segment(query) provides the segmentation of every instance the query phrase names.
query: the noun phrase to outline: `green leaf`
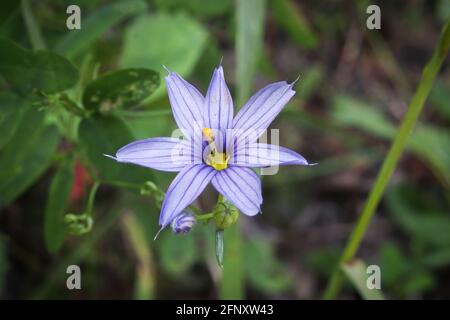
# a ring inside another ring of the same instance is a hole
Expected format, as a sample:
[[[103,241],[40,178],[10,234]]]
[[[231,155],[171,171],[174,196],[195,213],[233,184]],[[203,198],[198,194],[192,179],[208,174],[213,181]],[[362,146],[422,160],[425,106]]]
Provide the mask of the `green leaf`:
[[[131,68],[110,72],[102,75],[95,80],[89,83],[86,88],[83,95],[83,104],[87,109],[104,111],[109,109],[128,108],[136,105],[141,101],[151,95],[158,87],[160,83],[160,74],[152,70],[137,68]]]
[[[436,199],[427,197],[426,195],[418,191],[415,187],[407,185],[399,185],[392,188],[387,194],[387,203],[389,212],[402,229],[408,233],[412,239],[420,240],[427,244],[439,247],[446,248],[450,247],[450,233],[447,231],[450,230],[450,215],[442,208],[438,207]]]
[[[161,243],[159,247],[159,252],[164,270],[176,276],[179,276],[187,271],[194,263],[197,259],[198,254],[196,246],[194,242],[194,237],[191,235],[177,236],[171,233],[167,233],[161,236]]]
[[[153,179],[150,169],[144,168],[129,164],[119,163],[107,157],[103,154],[114,155],[119,148],[135,140],[128,128],[122,120],[112,115],[103,116],[97,115],[90,118],[83,119],[79,127],[79,137],[82,147],[91,163],[95,168],[101,181],[118,182],[125,182],[137,184],[142,184],[145,182]]]
[[[73,87],[76,83],[79,76],[77,68],[70,62],[64,58],[52,52],[41,50],[34,52],[24,49],[8,39],[0,39],[0,73],[10,84],[13,88],[24,94],[28,94],[34,90],[43,91],[47,93],[53,93],[62,91]]]
[[[421,272],[415,274],[404,283],[403,291],[408,295],[413,295],[422,294],[428,292],[432,290],[436,287],[437,283],[432,274],[425,272]]]
[[[0,208],[5,206],[11,202],[37,180],[50,164],[59,141],[59,134],[57,128],[53,126],[46,126],[44,123],[44,113],[38,111],[32,107],[28,107],[25,111],[19,124],[14,134],[5,146],[0,154],[0,194]]]
[[[162,110],[138,111],[130,111],[120,112],[121,115],[133,134],[138,139],[143,139],[156,136],[170,136],[174,129],[176,129],[176,125],[173,119],[172,113],[168,105],[167,108]]]
[[[250,95],[254,76],[261,53],[263,45],[263,35],[265,23],[266,0],[237,0],[236,43],[237,65],[237,74],[238,98],[237,100],[239,108]]]
[[[72,58],[87,48],[108,29],[122,20],[126,18],[145,11],[148,8],[146,2],[142,0],[125,0],[123,1],[119,1],[105,5],[82,20],[82,28],[78,30],[72,30],[66,33],[67,34],[55,47],[55,51],[64,55],[70,58]]]
[[[44,233],[46,246],[49,252],[56,253],[62,247],[66,234],[66,225],[64,221],[64,217],[67,212],[68,203],[74,177],[73,164],[73,158],[66,158],[53,177],[49,190],[45,212]]]
[[[363,299],[370,300],[380,300],[384,299],[382,294],[381,289],[369,289],[367,286],[367,281],[369,274],[367,274],[367,266],[363,261],[359,260],[354,260],[350,262],[342,265],[341,267],[347,277],[360,294]]]
[[[163,72],[162,65],[166,66],[170,69],[184,76],[189,75],[198,61],[205,46],[207,38],[207,33],[203,26],[194,20],[183,14],[174,14],[158,13],[160,14],[143,15],[135,20],[127,29],[125,33],[124,48],[120,63],[121,67],[147,68]],[[151,98],[156,99],[164,94],[165,87],[160,87]]]
[[[296,43],[307,49],[312,49],[317,47],[319,39],[311,29],[308,22],[299,9],[291,0],[272,0],[270,2],[274,18],[279,26],[287,32]]]
[[[251,240],[244,245],[244,251],[246,274],[252,286],[269,294],[277,294],[291,287],[292,283],[292,279],[285,268],[283,266],[277,259],[273,252],[271,245],[265,238],[260,237]]]
[[[410,270],[410,263],[400,250],[395,244],[388,242],[383,243],[380,249],[380,255],[382,275],[382,284],[388,287],[392,287],[402,279]]]
[[[346,95],[339,95],[334,98],[332,116],[338,124],[355,127],[376,136],[384,138],[392,138],[395,132],[395,127],[380,111],[380,110],[362,101]]]
[[[7,92],[1,92],[0,95],[0,150],[9,140],[14,134],[16,129],[20,122],[24,110],[23,102],[19,97],[14,94]]]
[[[185,10],[195,15],[207,17],[214,17],[225,13],[231,9],[233,4],[232,0],[211,0],[207,1],[203,0],[188,0],[190,1],[182,0],[155,0],[155,5],[161,10],[172,10],[174,11]]]
[[[450,147],[450,130],[429,125],[418,126],[408,141],[407,148],[429,164],[438,179],[443,182],[445,186],[450,186],[450,155],[447,151]],[[333,108],[333,117],[337,123],[347,126],[354,127],[369,133],[375,136],[391,140],[395,132],[395,127],[378,109],[363,102],[345,95],[341,95],[335,98]]]
[[[441,181],[450,189],[450,151],[450,130],[429,125],[420,125],[414,133],[409,141],[408,148],[416,153],[420,158],[424,160],[434,172],[436,177]]]
[[[450,121],[450,108],[448,108],[448,103],[450,99],[450,84],[445,82],[441,80],[436,82],[430,94],[430,101],[438,112],[444,117]],[[450,5],[447,6],[450,8]]]

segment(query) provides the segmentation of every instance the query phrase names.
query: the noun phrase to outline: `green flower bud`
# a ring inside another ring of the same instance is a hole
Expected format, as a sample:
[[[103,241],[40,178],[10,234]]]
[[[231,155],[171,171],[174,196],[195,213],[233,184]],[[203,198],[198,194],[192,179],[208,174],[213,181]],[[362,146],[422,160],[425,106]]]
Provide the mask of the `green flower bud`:
[[[239,210],[234,206],[231,203],[223,201],[224,202],[219,202],[214,210],[214,218],[213,218],[216,225],[217,229],[222,230],[223,230],[229,227],[234,224],[238,220],[239,216]]]
[[[68,233],[75,235],[81,235],[89,232],[92,228],[93,224],[93,220],[90,214],[84,213],[80,215],[71,213],[67,214],[66,213],[64,220],[68,229]]]

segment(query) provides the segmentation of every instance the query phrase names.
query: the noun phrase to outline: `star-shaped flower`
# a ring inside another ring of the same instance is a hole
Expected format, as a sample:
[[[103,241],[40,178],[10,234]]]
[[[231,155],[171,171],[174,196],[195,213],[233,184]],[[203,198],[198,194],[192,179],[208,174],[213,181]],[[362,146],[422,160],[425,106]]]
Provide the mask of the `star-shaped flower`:
[[[292,89],[293,85],[283,81],[269,84],[249,99],[233,119],[233,101],[224,78],[223,67],[219,66],[214,72],[205,98],[204,96],[194,87],[173,71],[165,78],[170,102],[175,120],[185,139],[170,137],[150,138],[133,142],[121,148],[113,158],[119,162],[130,163],[162,171],[179,172],[168,188],[161,209],[159,221],[161,228],[165,228],[193,202],[211,181],[215,189],[246,215],[253,216],[259,212],[263,200],[260,177],[250,168],[291,165],[308,165],[307,161],[300,155],[292,150],[274,145],[259,143],[258,139],[296,92]]]

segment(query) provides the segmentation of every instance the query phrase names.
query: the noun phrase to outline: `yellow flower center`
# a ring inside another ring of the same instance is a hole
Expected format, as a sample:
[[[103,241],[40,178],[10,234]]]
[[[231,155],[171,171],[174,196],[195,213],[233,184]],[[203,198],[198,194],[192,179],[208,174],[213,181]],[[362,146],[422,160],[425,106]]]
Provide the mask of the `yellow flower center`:
[[[209,144],[210,151],[207,157],[206,162],[208,165],[219,171],[226,169],[228,166],[228,162],[230,157],[225,153],[221,153],[217,151],[217,147],[216,147],[214,134],[212,129],[208,128],[203,128],[202,133],[204,137]]]

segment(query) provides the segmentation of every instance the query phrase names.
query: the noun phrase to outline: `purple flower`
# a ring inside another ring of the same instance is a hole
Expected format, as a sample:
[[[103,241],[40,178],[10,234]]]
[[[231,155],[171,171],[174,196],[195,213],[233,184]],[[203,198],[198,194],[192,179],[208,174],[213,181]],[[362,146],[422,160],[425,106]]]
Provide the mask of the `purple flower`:
[[[295,93],[292,89],[293,85],[284,81],[270,84],[252,96],[233,119],[233,101],[225,81],[222,66],[215,70],[205,98],[194,86],[193,86],[180,77],[177,73],[168,71],[166,81],[169,98],[175,120],[185,139],[164,137],[139,140],[122,147],[117,153],[115,159],[120,162],[131,163],[162,171],[179,172],[169,187],[162,205],[159,221],[160,227],[165,228],[188,206],[198,197],[209,183],[243,213],[249,216],[253,216],[260,212],[260,207],[263,202],[260,177],[250,168],[284,165],[308,165],[307,161],[300,155],[292,150],[274,145],[259,143],[257,140]]]
[[[190,232],[196,222],[196,218],[193,214],[189,212],[184,211],[178,215],[172,220],[171,225],[173,232],[177,234],[184,234]]]

